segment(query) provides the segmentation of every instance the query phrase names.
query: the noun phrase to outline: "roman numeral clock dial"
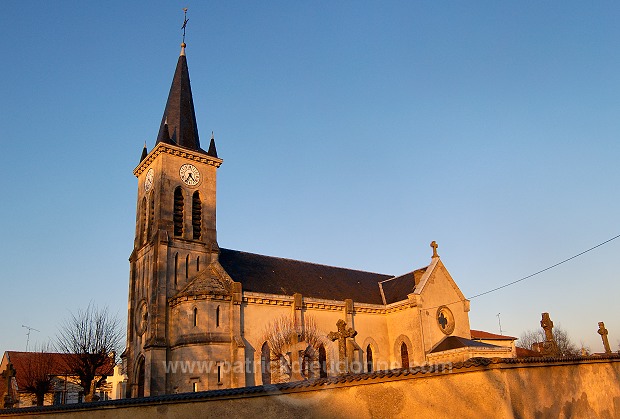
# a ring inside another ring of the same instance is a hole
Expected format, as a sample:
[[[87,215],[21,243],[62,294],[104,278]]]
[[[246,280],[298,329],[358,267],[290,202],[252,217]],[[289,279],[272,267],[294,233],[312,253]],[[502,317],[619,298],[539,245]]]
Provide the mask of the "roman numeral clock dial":
[[[189,186],[193,186],[197,185],[200,181],[200,174],[198,170],[194,165],[190,164],[185,164],[181,166],[179,173],[182,181]]]

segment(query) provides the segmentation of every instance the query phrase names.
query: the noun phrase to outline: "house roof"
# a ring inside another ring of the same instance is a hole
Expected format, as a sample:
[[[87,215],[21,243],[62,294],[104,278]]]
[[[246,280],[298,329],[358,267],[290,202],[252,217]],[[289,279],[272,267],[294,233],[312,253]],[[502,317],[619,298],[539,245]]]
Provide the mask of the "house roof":
[[[460,337],[456,336],[447,336],[432,349],[429,353],[435,353],[450,350],[468,347],[480,349],[485,348],[498,348],[498,346],[484,343]]]
[[[517,345],[516,350],[516,354],[517,358],[525,358],[540,357],[541,353],[539,352],[524,348],[518,347]]]
[[[378,283],[394,276],[335,267],[300,261],[256,254],[221,248],[219,261],[223,268],[234,281],[241,282],[244,291],[284,295],[291,295],[298,293],[308,297],[341,301],[347,299],[351,299],[356,302],[384,305]],[[399,284],[398,290],[394,290],[392,299],[397,301],[407,299],[407,285]],[[413,276],[409,278],[413,289]],[[406,278],[401,281],[406,283]]]
[[[504,335],[494,334],[489,332],[471,329],[471,338],[474,340],[482,340],[480,339],[489,340],[517,340],[517,338],[515,337]]]
[[[70,371],[67,366],[71,364],[71,358],[75,357],[78,355],[70,354],[39,352],[30,352],[8,351],[6,353],[9,362],[13,364],[16,372],[16,379],[18,388],[23,388],[26,384],[27,377],[36,369],[44,370],[46,374],[59,376],[66,375],[74,375],[74,372]],[[99,368],[96,372],[100,375],[113,375],[114,360],[110,357],[110,363]]]

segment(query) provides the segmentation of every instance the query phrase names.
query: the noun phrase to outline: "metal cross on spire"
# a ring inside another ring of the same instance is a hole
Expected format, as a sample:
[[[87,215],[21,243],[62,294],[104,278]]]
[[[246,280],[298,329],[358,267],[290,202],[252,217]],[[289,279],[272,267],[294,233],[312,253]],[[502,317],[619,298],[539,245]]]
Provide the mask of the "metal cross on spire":
[[[183,29],[183,36],[182,40],[183,44],[185,43],[186,27],[186,26],[188,22],[187,15],[187,8],[185,8],[183,9],[184,13],[184,22],[181,29]]]

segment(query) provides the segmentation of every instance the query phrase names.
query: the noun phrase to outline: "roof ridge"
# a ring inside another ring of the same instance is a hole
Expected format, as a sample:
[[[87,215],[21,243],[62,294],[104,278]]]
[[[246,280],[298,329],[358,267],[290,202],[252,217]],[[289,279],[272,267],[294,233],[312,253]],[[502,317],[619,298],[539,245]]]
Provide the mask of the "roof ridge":
[[[395,279],[395,276],[391,274],[387,274],[376,272],[366,271],[358,269],[355,269],[330,265],[314,262],[305,261],[301,260],[282,257],[249,252],[220,247],[220,250],[224,250],[247,254],[252,255],[265,257],[282,260],[302,263],[332,268],[352,271],[371,274],[378,275],[388,276]]]

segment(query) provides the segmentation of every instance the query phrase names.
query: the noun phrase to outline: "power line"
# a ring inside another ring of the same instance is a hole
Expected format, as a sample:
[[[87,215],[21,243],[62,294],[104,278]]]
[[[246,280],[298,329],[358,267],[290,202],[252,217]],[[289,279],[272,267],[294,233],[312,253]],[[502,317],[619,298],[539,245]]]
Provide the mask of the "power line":
[[[473,296],[469,298],[470,300],[479,297],[499,290],[523,281],[547,271],[556,267],[585,254],[614,240],[620,238],[620,234],[615,236],[599,244],[577,254],[553,265],[534,273],[514,281],[503,285],[498,287]]]
[[[613,237],[586,250],[543,269],[531,274],[516,280],[492,289],[475,295],[467,299],[466,300],[471,300],[475,298],[483,296],[513,285],[535,276],[552,269],[565,263],[581,256],[606,244],[616,239],[620,238],[620,234]],[[465,300],[458,300],[446,305],[450,305],[465,301]],[[441,306],[437,306],[428,308],[429,309],[433,309]]]

